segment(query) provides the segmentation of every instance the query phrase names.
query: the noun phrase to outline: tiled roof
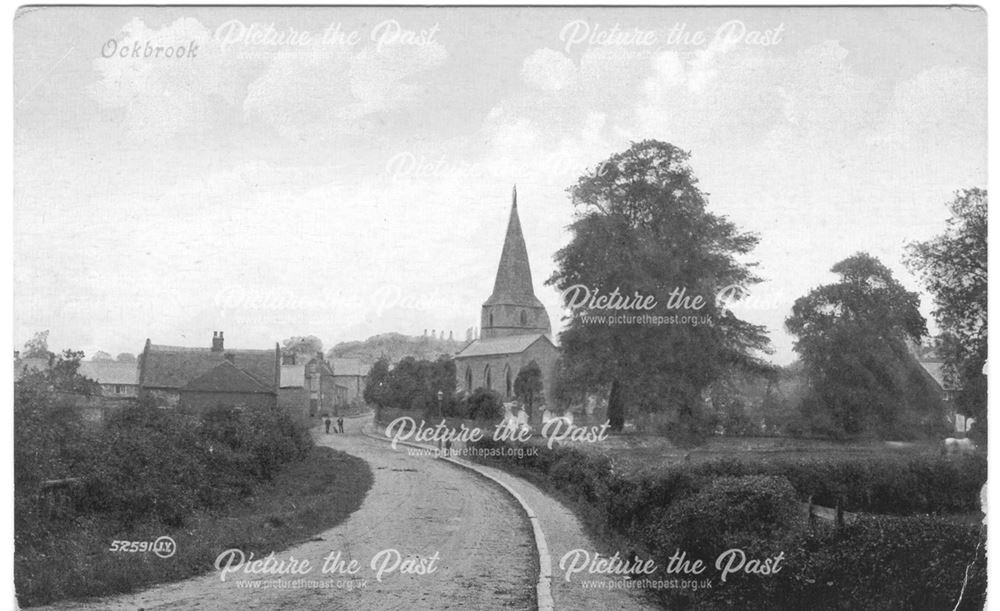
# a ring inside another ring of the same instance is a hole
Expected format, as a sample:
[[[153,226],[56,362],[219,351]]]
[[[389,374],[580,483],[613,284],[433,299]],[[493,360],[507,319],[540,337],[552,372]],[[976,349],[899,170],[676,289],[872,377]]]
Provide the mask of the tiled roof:
[[[261,393],[271,392],[271,388],[260,382],[244,370],[238,368],[227,360],[223,360],[217,366],[186,384],[183,390],[203,392]]]
[[[960,387],[948,381],[948,366],[942,361],[924,361],[922,360],[918,362],[923,368],[937,384],[942,390],[949,391],[961,390]]]
[[[114,361],[99,361],[81,361],[78,373],[101,384],[138,385],[138,363],[125,363]]]
[[[368,366],[364,364],[358,359],[342,358],[332,360],[333,373],[337,376],[366,376],[368,372]]]
[[[261,350],[231,349],[215,352],[208,348],[197,348],[157,345],[149,344],[143,355],[141,384],[145,387],[162,388],[181,388],[214,368],[231,357],[234,365],[252,376],[260,383],[272,389],[278,382],[278,356],[276,350]]]
[[[479,339],[470,344],[455,357],[456,359],[479,356],[487,356],[507,354],[519,354],[538,341],[545,341],[551,345],[551,341],[543,334],[525,334],[494,338]]]

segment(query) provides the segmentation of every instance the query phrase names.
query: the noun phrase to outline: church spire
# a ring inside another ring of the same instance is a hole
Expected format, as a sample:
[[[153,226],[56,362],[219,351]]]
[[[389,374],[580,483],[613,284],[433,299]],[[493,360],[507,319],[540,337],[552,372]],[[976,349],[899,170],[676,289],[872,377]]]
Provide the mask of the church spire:
[[[534,295],[529,262],[518,214],[516,184],[512,192],[512,204],[503,248],[492,294],[484,305],[501,304],[535,306],[542,306]]]

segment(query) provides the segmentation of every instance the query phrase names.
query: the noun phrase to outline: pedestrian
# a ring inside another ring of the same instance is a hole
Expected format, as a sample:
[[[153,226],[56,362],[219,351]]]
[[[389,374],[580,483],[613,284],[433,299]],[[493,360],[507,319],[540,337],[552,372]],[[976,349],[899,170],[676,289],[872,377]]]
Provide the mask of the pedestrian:
[[[342,416],[338,416],[337,423],[338,428],[340,433],[343,434],[344,432],[344,420]]]
[[[330,419],[329,415],[325,415],[324,417],[325,431],[327,435],[328,433],[329,435],[332,422],[331,417]]]

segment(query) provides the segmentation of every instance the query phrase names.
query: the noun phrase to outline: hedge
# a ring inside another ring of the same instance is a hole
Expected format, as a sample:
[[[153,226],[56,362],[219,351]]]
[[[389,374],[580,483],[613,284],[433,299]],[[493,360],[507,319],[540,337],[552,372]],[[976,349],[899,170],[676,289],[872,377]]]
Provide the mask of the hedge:
[[[948,457],[820,457],[801,459],[737,460],[729,459],[665,468],[660,473],[635,476],[616,472],[610,458],[567,447],[537,447],[537,454],[498,453],[483,461],[516,471],[525,470],[579,504],[584,521],[599,532],[611,532],[650,557],[662,568],[673,553],[681,549],[711,565],[720,552],[736,547],[758,558],[785,552],[784,570],[771,576],[739,575],[704,591],[662,590],[656,592],[669,609],[690,609],[953,609],[969,568],[961,609],[980,609],[985,595],[985,550],[978,547],[985,532],[977,525],[961,524],[942,516],[908,515],[923,511],[968,513],[979,508],[979,490],[986,478],[986,461],[982,456]],[[804,517],[796,514],[797,502],[812,497],[817,504],[835,505],[839,500],[846,510],[902,514],[860,517],[857,522],[844,527],[806,528]],[[478,447],[505,445],[485,438]]]

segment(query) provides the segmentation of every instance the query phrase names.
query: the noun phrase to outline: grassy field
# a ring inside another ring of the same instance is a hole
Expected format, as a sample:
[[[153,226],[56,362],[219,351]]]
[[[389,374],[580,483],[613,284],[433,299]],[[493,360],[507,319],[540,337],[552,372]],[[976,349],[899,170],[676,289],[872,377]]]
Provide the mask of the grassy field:
[[[261,556],[308,540],[317,533],[341,523],[360,506],[373,481],[373,476],[365,461],[327,447],[315,447],[306,460],[289,464],[274,480],[257,489],[253,495],[221,512],[194,514],[181,529],[170,529],[158,524],[142,524],[126,532],[112,532],[107,525],[97,521],[82,521],[67,525],[66,532],[52,537],[55,542],[47,549],[34,549],[30,555],[15,555],[16,592],[21,606],[42,604],[63,599],[75,599],[129,592],[152,584],[175,581],[210,571],[219,553],[232,547]],[[177,554],[165,559],[150,553],[109,552],[113,540],[152,541],[162,535],[171,536],[176,541]]]

